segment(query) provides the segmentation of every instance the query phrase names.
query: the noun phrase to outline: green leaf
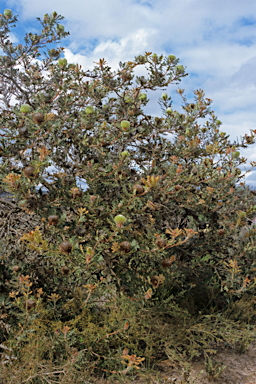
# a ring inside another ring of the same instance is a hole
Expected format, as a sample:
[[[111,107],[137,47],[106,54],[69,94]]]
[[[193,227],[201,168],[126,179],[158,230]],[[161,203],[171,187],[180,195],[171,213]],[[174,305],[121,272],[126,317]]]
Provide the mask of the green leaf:
[[[201,261],[207,261],[211,259],[213,257],[209,254],[208,254],[202,258]]]
[[[135,240],[134,239],[131,243],[131,247],[136,250],[140,249],[140,247],[137,241]]]

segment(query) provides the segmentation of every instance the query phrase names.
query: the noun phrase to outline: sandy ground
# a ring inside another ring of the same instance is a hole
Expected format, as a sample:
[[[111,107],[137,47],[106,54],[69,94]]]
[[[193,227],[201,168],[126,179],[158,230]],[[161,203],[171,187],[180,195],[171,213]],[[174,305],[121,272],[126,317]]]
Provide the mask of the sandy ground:
[[[230,349],[221,351],[217,354],[211,356],[212,360],[217,362],[219,367],[223,367],[226,366],[219,376],[215,378],[208,375],[205,368],[204,358],[200,358],[191,364],[190,372],[180,369],[174,369],[171,361],[167,360],[158,365],[159,370],[149,375],[147,379],[143,378],[143,373],[135,375],[129,379],[123,381],[119,381],[119,383],[140,384],[165,384],[163,383],[189,384],[256,384],[256,342],[244,354],[240,354],[235,351]],[[118,383],[118,381],[112,380],[102,380],[98,380],[98,384],[113,384]]]
[[[212,360],[218,362],[218,367],[226,366],[219,377],[215,379],[209,377],[205,369],[204,359],[201,359],[193,363],[191,367],[190,381],[181,381],[182,377],[179,372],[171,372],[168,368],[168,361],[166,364],[162,363],[162,369],[164,369],[165,377],[167,378],[166,383],[170,382],[171,383],[176,376],[178,380],[175,383],[193,383],[193,379],[196,384],[222,383],[223,384],[256,384],[256,343],[244,354],[239,354],[231,350],[223,350],[216,355],[212,355]],[[204,371],[197,380],[196,377],[202,369]]]

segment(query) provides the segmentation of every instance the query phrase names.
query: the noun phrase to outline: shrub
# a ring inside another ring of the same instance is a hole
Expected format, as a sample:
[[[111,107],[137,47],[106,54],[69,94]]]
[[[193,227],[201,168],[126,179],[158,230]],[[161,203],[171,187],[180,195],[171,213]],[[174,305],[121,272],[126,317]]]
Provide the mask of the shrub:
[[[0,179],[3,188],[19,199],[19,205],[28,214],[34,213],[42,219],[43,231],[37,227],[19,239],[21,254],[9,256],[2,248],[1,257],[4,263],[5,284],[2,305],[6,310],[7,319],[0,340],[16,357],[8,374],[17,374],[19,365],[27,368],[23,371],[24,381],[31,375],[43,376],[40,359],[60,367],[64,360],[74,375],[87,369],[123,374],[150,361],[168,357],[176,360],[193,357],[209,344],[224,341],[231,344],[254,336],[253,330],[236,322],[255,294],[253,272],[255,267],[254,250],[254,233],[243,243],[236,239],[246,220],[255,216],[254,197],[241,185],[241,190],[233,185],[243,178],[237,167],[246,161],[237,150],[253,143],[253,139],[232,144],[219,130],[219,122],[202,90],[195,91],[195,103],[188,104],[182,89],[177,89],[183,101],[183,113],[173,110],[171,97],[166,94],[159,101],[164,115],[160,118],[147,115],[142,108],[150,100],[141,96],[145,90],[156,90],[178,82],[187,74],[174,55],[165,57],[147,52],[132,61],[121,63],[118,71],[112,73],[105,60],[100,59],[93,71],[84,71],[77,65],[54,61],[63,48],[48,51],[44,62],[30,60],[41,57],[40,48],[56,42],[69,34],[57,25],[62,17],[54,13],[43,17],[41,35],[27,35],[24,46],[11,46],[7,38],[10,26],[16,19],[1,19],[1,29],[6,40],[5,50],[12,53],[12,61],[8,63],[7,54],[1,64],[0,77],[7,93],[16,95],[18,103],[12,107],[7,103],[2,109],[0,118],[4,133],[1,139],[0,154],[2,159]],[[134,68],[140,65],[149,65],[150,77],[136,77],[137,87],[130,87]],[[46,169],[51,164],[64,171],[51,174],[52,183],[48,183]],[[77,185],[76,177],[86,180],[89,189],[82,191]],[[47,195],[35,189],[40,182],[47,190]],[[27,68],[28,75],[15,67],[18,62]],[[250,322],[256,313],[251,303]],[[200,126],[198,119],[207,117],[206,123]],[[19,107],[25,103],[29,106],[24,113]],[[174,134],[174,141],[167,140],[166,134]],[[22,162],[22,167],[12,164],[14,160]],[[43,69],[48,75],[48,80],[42,75]],[[67,159],[68,153],[72,158],[72,164]]]

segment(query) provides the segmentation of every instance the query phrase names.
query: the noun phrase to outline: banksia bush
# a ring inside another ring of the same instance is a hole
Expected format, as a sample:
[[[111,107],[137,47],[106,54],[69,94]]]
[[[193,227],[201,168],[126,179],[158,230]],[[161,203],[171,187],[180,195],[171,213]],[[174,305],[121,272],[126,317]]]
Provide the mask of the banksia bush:
[[[16,106],[5,105],[1,110],[0,121],[4,131],[0,146],[0,183],[4,190],[12,193],[19,201],[19,207],[40,219],[40,224],[30,231],[23,231],[20,238],[14,238],[15,250],[1,248],[1,301],[8,310],[8,320],[0,330],[1,342],[13,347],[20,364],[30,359],[40,372],[46,358],[59,364],[66,360],[70,372],[77,372],[77,378],[89,366],[102,372],[123,374],[122,361],[126,360],[129,369],[151,359],[173,358],[177,362],[181,356],[177,351],[182,350],[192,357],[216,338],[232,344],[243,337],[241,318],[246,321],[246,337],[256,337],[248,325],[256,312],[252,308],[249,321],[241,308],[251,307],[256,293],[253,279],[255,268],[255,229],[251,228],[242,242],[238,238],[241,229],[256,216],[254,193],[244,186],[238,167],[245,162],[238,149],[253,144],[256,129],[242,140],[242,145],[228,141],[228,135],[219,132],[220,124],[202,90],[196,90],[194,103],[188,103],[182,89],[177,89],[182,101],[183,113],[174,110],[169,90],[158,99],[164,114],[159,117],[147,115],[143,109],[148,100],[145,92],[167,87],[180,81],[188,74],[173,54],[166,57],[146,52],[133,62],[120,63],[118,73],[112,73],[105,59],[99,59],[92,74],[62,58],[55,62],[61,50],[48,50],[47,57],[37,68],[38,76],[33,76],[33,57],[40,61],[41,48],[58,42],[68,34],[59,22],[63,18],[54,12],[40,20],[43,30],[41,36],[28,35],[25,46],[14,46],[5,37],[0,45],[14,57],[11,67],[1,60],[0,79],[6,92],[18,96]],[[131,83],[135,66],[146,65],[150,68],[150,77],[136,77],[136,84]],[[29,77],[14,67],[23,53]],[[21,381],[15,359],[10,372],[6,369],[4,374]],[[10,32],[6,16],[0,28],[4,36]],[[49,182],[47,168],[51,165],[57,167]],[[86,180],[88,188],[81,192],[79,180]],[[26,371],[23,382],[30,380],[32,368]],[[142,357],[137,359],[127,349],[136,350]],[[36,189],[40,184],[47,190],[46,194]],[[124,358],[116,355],[122,349]],[[72,151],[72,162],[67,160]]]

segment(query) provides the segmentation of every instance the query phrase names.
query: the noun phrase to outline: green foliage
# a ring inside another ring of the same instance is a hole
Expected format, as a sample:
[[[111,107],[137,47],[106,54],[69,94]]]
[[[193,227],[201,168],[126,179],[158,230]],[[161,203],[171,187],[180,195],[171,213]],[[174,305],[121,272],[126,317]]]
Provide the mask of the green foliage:
[[[31,59],[41,57],[40,49],[68,35],[58,21],[64,19],[55,12],[44,16],[41,35],[26,35],[26,45],[13,46],[7,40],[0,68],[0,76],[7,93],[16,95],[18,104],[10,107],[7,97],[0,118],[4,133],[1,137],[0,154],[2,160],[0,182],[3,189],[14,194],[25,213],[40,216],[42,226],[37,226],[19,239],[19,252],[14,253],[2,242],[0,253],[3,281],[1,302],[3,319],[0,330],[0,341],[10,353],[9,360],[2,370],[4,377],[15,376],[24,381],[31,377],[41,383],[48,373],[60,381],[68,372],[71,382],[79,382],[80,373],[122,376],[164,358],[170,358],[175,362],[190,361],[204,351],[212,354],[222,343],[246,345],[254,338],[255,306],[255,230],[251,229],[243,241],[237,239],[242,227],[255,216],[254,195],[241,183],[239,188],[233,186],[243,178],[237,167],[246,161],[236,149],[252,144],[256,131],[242,139],[242,144],[232,143],[219,130],[220,122],[210,108],[211,100],[206,98],[202,90],[195,91],[195,103],[188,104],[183,90],[179,89],[184,113],[173,111],[171,98],[165,92],[159,101],[164,117],[151,117],[142,110],[149,100],[143,91],[164,88],[186,76],[185,70],[173,54],[165,58],[147,51],[130,62],[121,63],[117,72],[112,72],[104,59],[100,59],[93,71],[83,71],[79,65],[68,64],[65,58],[57,60],[63,48],[47,50],[43,61],[34,63]],[[137,87],[131,87],[134,67],[148,65],[149,77],[136,77]],[[11,21],[1,18],[1,30],[6,41]],[[52,183],[48,182],[46,168],[51,165],[63,170],[51,175]],[[76,177],[87,182],[88,188],[84,193],[77,185]],[[40,182],[48,190],[47,195],[35,190]],[[14,67],[18,62],[27,68],[26,73]],[[200,126],[199,119],[207,117],[207,122]],[[173,141],[167,140],[166,134],[173,134]],[[24,370],[17,377],[20,366]],[[69,153],[73,162],[68,162]]]
[[[206,371],[211,379],[216,379],[221,376],[222,372],[225,370],[226,366],[221,362],[220,364],[217,362],[213,360],[208,356],[205,359]]]

